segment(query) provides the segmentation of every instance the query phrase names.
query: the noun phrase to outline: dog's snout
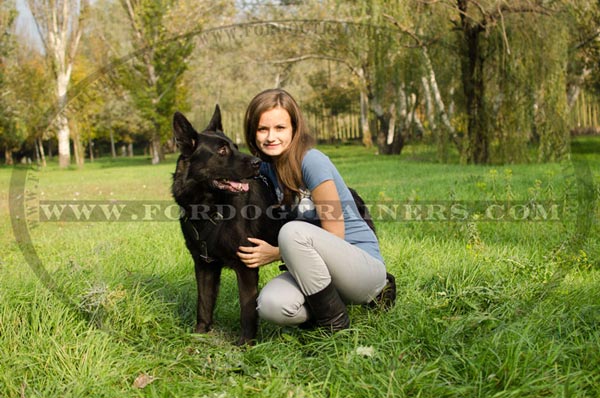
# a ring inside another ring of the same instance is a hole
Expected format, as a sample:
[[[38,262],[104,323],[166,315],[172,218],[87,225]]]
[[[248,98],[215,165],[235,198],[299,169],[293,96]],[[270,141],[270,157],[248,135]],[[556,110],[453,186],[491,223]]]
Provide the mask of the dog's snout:
[[[261,162],[262,161],[258,158],[253,158],[250,163],[253,168],[258,169],[259,169]]]

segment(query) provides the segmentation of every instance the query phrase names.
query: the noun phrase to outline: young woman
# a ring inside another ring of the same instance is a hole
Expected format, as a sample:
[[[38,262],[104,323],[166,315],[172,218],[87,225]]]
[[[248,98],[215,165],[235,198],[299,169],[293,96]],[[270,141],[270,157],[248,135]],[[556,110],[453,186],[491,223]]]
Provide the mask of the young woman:
[[[313,142],[298,105],[289,93],[280,89],[271,89],[259,93],[250,103],[245,114],[245,139],[252,153],[264,161],[261,171],[275,186],[280,203],[288,209],[295,208],[297,219],[284,224],[278,235],[278,248],[259,239],[249,238],[254,247],[239,247],[238,256],[249,267],[257,267],[282,259],[288,270],[267,283],[259,294],[257,306],[260,318],[282,325],[313,325],[329,328],[334,331],[348,328],[349,320],[345,303],[359,304],[373,302],[386,286],[386,269],[376,236],[359,214],[351,194],[334,165],[323,153],[313,148]]]

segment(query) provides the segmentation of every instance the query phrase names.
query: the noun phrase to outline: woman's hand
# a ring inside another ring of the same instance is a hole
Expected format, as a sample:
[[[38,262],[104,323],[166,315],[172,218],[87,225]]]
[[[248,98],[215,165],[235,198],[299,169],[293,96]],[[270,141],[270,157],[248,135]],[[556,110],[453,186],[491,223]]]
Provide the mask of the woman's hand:
[[[248,238],[249,241],[257,246],[239,246],[237,254],[238,256],[247,267],[254,268],[271,263],[280,259],[279,248],[271,245],[265,241],[254,238]]]

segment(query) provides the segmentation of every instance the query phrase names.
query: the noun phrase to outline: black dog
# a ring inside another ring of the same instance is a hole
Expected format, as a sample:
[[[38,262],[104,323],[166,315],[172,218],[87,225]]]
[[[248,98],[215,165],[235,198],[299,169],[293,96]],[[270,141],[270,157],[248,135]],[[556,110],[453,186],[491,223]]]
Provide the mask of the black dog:
[[[213,322],[213,314],[219,287],[221,271],[224,266],[232,268],[236,273],[238,285],[241,317],[241,334],[238,344],[252,343],[256,336],[258,321],[256,302],[258,291],[258,268],[248,268],[241,262],[236,253],[239,246],[252,246],[247,237],[256,237],[276,245],[280,222],[267,211],[276,201],[273,191],[263,179],[258,178],[260,162],[258,158],[240,152],[235,144],[223,134],[219,107],[217,106],[208,127],[199,134],[181,113],[175,113],[173,123],[174,136],[181,151],[173,178],[172,193],[175,200],[183,210],[180,222],[187,247],[194,260],[198,295],[196,332],[203,333],[209,330]]]

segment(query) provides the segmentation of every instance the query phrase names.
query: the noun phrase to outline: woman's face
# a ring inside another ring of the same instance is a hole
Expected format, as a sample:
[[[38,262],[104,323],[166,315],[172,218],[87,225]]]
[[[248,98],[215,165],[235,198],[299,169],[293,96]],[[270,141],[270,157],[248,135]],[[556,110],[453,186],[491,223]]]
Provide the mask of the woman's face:
[[[277,107],[262,113],[257,127],[256,136],[256,143],[258,148],[266,155],[275,158],[281,155],[289,146],[292,140],[293,134],[293,129],[289,113],[281,107]]]

